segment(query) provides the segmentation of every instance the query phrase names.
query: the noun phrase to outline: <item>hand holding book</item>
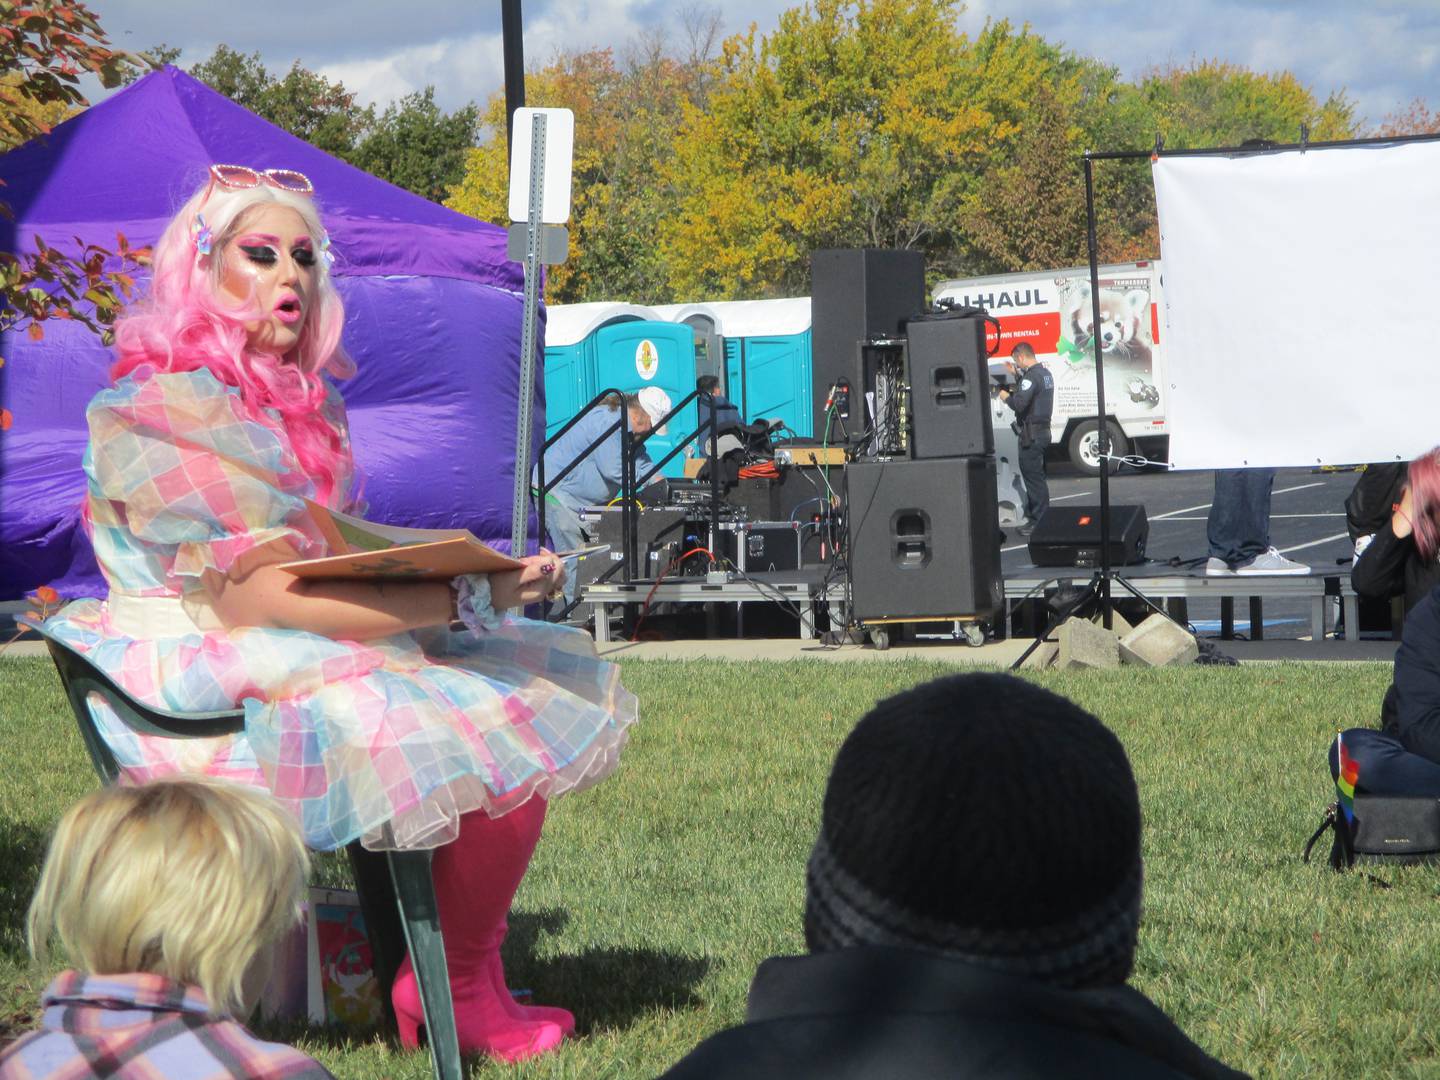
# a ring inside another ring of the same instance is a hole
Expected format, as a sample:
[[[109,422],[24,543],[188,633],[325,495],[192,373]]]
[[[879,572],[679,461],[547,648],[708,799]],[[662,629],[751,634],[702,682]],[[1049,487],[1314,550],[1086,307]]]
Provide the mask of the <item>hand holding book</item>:
[[[343,552],[323,558],[300,560],[280,565],[280,569],[301,578],[355,580],[448,580],[466,574],[483,574],[522,569],[524,562],[491,548],[465,529],[418,529],[380,524],[331,510],[307,499],[311,515],[334,552]],[[572,552],[556,553],[551,557],[561,559],[583,558],[608,549],[603,545]]]

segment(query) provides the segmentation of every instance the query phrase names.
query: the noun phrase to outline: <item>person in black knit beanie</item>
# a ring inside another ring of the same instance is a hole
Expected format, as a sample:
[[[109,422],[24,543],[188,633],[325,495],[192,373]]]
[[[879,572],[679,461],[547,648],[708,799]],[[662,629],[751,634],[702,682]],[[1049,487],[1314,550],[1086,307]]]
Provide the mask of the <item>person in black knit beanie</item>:
[[[1133,967],[1142,904],[1141,815],[1137,786],[1122,744],[1100,721],[1064,698],[1009,675],[967,674],[942,678],[881,701],[854,727],[837,754],[824,797],[820,829],[806,870],[805,936],[810,955],[765,960],[752,985],[745,1024],[710,1037],[664,1076],[669,1078],[1047,1077],[1241,1077],[1190,1041],[1159,1009],[1125,982]]]

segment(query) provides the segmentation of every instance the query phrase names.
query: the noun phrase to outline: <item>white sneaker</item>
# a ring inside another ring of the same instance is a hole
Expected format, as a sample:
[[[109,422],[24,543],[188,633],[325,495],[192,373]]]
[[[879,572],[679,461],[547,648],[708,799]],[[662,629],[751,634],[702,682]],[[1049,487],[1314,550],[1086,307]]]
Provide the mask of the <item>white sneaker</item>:
[[[1311,569],[1308,565],[1295,562],[1286,558],[1274,546],[1235,569],[1234,573],[1238,575],[1293,575],[1308,574]]]
[[[1225,561],[1217,557],[1210,557],[1207,562],[1205,568],[1205,572],[1207,576],[1234,576],[1235,571],[1231,569]]]

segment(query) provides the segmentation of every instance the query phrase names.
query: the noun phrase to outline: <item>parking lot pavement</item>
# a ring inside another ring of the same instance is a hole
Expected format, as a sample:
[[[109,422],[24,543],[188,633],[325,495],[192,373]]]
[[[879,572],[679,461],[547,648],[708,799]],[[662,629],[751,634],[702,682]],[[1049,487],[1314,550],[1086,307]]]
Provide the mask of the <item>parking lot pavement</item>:
[[[1346,529],[1343,505],[1359,474],[1352,470],[1284,469],[1277,472],[1272,497],[1270,543],[1288,558],[1334,573],[1348,574],[1352,549]],[[1213,495],[1213,474],[1208,471],[1167,472],[1162,470],[1138,472],[1126,469],[1110,478],[1110,504],[1139,504],[1145,508],[1150,530],[1146,553],[1152,562],[1169,562],[1201,572],[1208,553],[1205,522]],[[1052,464],[1050,472],[1051,504],[1099,506],[1099,479],[1078,476],[1068,465]],[[1265,606],[1265,637],[1292,640],[1309,634],[1309,612],[1304,602],[1268,601]],[[1195,601],[1190,604],[1189,618],[1202,637],[1219,635],[1219,601]],[[1010,529],[1002,549],[1002,570],[1009,576],[1030,562],[1024,538]],[[1236,604],[1236,633],[1249,633],[1246,605]]]

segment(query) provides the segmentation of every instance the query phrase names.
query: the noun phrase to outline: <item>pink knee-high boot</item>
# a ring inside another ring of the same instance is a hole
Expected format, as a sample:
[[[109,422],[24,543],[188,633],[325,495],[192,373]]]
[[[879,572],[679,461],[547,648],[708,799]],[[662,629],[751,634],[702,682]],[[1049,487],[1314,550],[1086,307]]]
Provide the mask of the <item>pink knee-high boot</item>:
[[[517,1061],[557,1047],[565,1033],[560,1023],[514,1015],[515,1005],[503,988],[497,992],[494,973],[499,967],[498,949],[510,904],[524,874],[543,825],[546,807],[544,800],[533,796],[526,804],[497,819],[481,811],[464,815],[457,839],[435,851],[432,869],[461,1052],[481,1051],[505,1061]],[[403,1045],[417,1046],[422,1013],[414,972],[407,956],[391,991]]]
[[[497,992],[505,1003],[510,1014],[519,1019],[534,1021],[547,1021],[557,1024],[567,1036],[575,1030],[575,1016],[567,1010],[555,1006],[522,1005],[515,1000],[506,983],[500,949],[508,930],[508,922],[502,920],[495,949],[491,956],[491,978]]]

